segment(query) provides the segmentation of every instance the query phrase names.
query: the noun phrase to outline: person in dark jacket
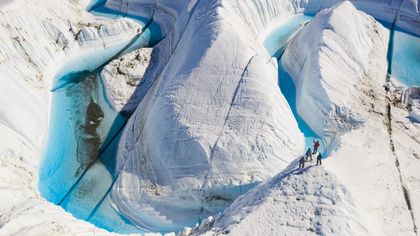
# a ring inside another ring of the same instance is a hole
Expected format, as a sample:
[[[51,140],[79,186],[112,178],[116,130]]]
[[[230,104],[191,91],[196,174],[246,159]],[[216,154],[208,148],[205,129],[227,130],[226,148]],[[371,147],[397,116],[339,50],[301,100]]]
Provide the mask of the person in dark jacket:
[[[313,154],[314,154],[318,152],[318,148],[320,147],[320,144],[318,140],[314,141],[316,140],[313,140],[313,149],[314,147]]]
[[[317,161],[316,165],[319,165],[317,164],[322,165],[321,159],[322,161],[322,156],[320,152],[319,155],[317,157]]]
[[[308,148],[305,155],[306,157],[306,161],[309,161],[309,157],[311,162],[312,160],[312,153],[311,148]]]
[[[305,156],[302,156],[300,160],[299,161],[299,169],[303,169],[305,164]]]

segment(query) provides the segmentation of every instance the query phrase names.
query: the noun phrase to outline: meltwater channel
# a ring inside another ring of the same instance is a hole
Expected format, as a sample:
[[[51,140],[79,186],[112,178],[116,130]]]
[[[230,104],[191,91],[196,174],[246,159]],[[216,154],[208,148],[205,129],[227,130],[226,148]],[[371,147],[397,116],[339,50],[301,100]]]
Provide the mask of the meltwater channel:
[[[143,31],[130,40],[108,48],[87,53],[65,64],[54,77],[52,92],[52,101],[50,115],[50,126],[40,172],[39,186],[42,196],[48,200],[62,207],[76,217],[90,222],[97,226],[114,232],[125,233],[143,232],[142,229],[137,228],[112,208],[109,193],[117,174],[114,170],[115,147],[118,142],[119,134],[128,118],[114,110],[107,99],[103,85],[99,75],[102,68],[112,60],[118,57],[136,49],[156,44],[162,38],[160,28],[150,19],[125,14],[109,9],[102,3],[92,4],[91,13],[111,18],[127,17],[137,21],[143,27]]]

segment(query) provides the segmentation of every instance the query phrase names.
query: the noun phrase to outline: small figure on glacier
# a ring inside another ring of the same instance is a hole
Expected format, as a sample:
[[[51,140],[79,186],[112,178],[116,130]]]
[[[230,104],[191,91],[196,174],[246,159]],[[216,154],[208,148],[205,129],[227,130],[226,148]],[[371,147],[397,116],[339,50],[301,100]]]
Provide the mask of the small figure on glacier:
[[[313,149],[314,147],[313,154],[314,154],[318,152],[318,147],[319,149],[320,144],[318,140],[313,140],[313,147],[314,145]]]
[[[312,153],[311,148],[308,148],[305,155],[306,157],[306,161],[312,161]]]
[[[299,169],[303,169],[305,164],[305,156],[302,156],[300,160],[299,161]]]
[[[316,165],[319,165],[317,164],[322,165],[322,161],[321,163],[322,158],[322,154],[320,152],[317,157],[317,161]]]

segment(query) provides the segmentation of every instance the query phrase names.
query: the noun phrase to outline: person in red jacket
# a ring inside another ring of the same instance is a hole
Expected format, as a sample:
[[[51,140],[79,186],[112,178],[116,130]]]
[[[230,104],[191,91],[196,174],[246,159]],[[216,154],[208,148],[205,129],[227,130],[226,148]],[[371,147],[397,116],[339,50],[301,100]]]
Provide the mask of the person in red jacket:
[[[313,149],[314,147],[313,154],[314,154],[318,152],[318,147],[319,149],[320,144],[318,140],[314,141],[316,140],[313,140]]]

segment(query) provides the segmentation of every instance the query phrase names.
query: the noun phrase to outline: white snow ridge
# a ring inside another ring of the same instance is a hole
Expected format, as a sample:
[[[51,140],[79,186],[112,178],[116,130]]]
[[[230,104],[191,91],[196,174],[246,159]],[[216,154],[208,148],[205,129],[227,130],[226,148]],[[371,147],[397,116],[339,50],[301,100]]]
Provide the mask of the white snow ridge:
[[[420,4],[413,0],[125,0],[0,0],[0,169],[0,235],[116,235],[128,233],[146,235],[420,235],[420,75],[416,74],[420,65]],[[308,132],[314,133],[325,145],[321,167],[309,160],[301,170],[298,165],[309,138]],[[279,29],[289,33],[278,41],[279,58],[272,58],[263,43]],[[287,24],[294,17],[304,17],[311,22],[292,27]],[[55,129],[57,124],[71,124],[69,129]],[[43,180],[50,175],[51,183]]]

